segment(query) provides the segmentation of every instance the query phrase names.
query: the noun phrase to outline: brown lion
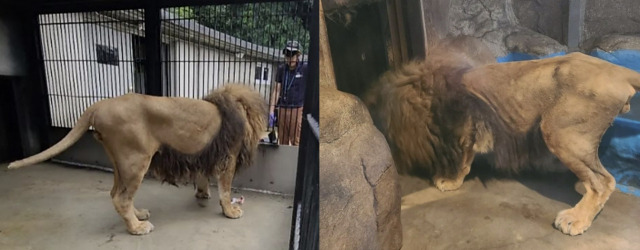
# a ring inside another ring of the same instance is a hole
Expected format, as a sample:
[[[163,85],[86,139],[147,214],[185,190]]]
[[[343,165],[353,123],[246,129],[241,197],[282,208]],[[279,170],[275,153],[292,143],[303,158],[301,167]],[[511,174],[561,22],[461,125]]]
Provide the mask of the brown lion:
[[[267,104],[258,92],[242,85],[230,84],[213,91],[202,100],[172,97],[159,97],[136,94],[128,94],[118,97],[99,101],[88,108],[81,116],[71,131],[59,142],[43,152],[19,161],[12,162],[8,167],[17,168],[42,162],[64,151],[77,141],[91,125],[94,129],[94,136],[104,147],[113,165],[114,173],[114,183],[110,194],[116,210],[124,220],[129,232],[136,235],[148,234],[155,227],[148,221],[150,214],[148,210],[135,208],[133,202],[134,195],[146,173],[150,171],[159,179],[177,186],[176,182],[193,181],[197,189],[196,198],[210,198],[209,187],[209,177],[217,177],[219,198],[223,213],[230,218],[239,218],[244,214],[238,205],[231,204],[230,189],[233,178],[237,171],[252,164],[259,139],[266,127]]]
[[[559,212],[553,225],[565,234],[578,235],[586,231],[615,188],[615,180],[601,164],[597,152],[601,138],[616,116],[630,110],[630,100],[640,88],[640,73],[581,53],[571,53],[564,56],[520,62],[496,63],[486,47],[478,41],[467,37],[460,37],[432,49],[426,60],[408,64],[384,74],[364,99],[388,140],[401,173],[415,170],[414,166],[431,171],[436,188],[443,191],[459,189],[477,153],[489,153],[494,167],[509,173],[517,173],[524,169],[551,170],[554,161],[559,161],[576,175],[586,188],[583,198],[572,208]]]

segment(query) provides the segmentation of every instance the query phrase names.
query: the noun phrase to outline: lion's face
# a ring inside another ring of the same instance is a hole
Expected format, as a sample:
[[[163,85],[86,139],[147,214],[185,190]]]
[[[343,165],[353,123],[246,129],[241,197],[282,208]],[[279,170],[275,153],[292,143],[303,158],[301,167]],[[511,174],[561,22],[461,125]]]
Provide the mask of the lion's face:
[[[466,108],[460,104],[454,105],[439,105],[434,112],[434,118],[430,125],[433,131],[438,131],[441,133],[432,133],[433,136],[426,138],[430,140],[428,144],[433,145],[433,151],[436,152],[429,161],[435,163],[432,167],[439,175],[448,176],[457,174],[458,170],[468,168],[471,164],[475,155],[474,146],[476,142],[476,131],[473,121]]]

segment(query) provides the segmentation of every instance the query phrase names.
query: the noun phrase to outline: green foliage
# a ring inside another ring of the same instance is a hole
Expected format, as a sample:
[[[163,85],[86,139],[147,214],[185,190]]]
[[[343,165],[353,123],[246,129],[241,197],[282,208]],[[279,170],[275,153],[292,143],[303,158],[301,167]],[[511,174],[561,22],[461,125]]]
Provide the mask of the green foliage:
[[[193,9],[189,7],[178,7],[172,9],[173,13],[177,14],[180,18],[187,18],[185,19],[193,18]]]
[[[183,18],[193,19],[201,24],[216,30],[227,34],[260,45],[280,49],[284,47],[287,40],[296,40],[300,42],[303,51],[305,54],[309,47],[309,15],[311,11],[311,0],[297,2],[281,2],[240,4],[207,6],[173,8],[172,12]]]

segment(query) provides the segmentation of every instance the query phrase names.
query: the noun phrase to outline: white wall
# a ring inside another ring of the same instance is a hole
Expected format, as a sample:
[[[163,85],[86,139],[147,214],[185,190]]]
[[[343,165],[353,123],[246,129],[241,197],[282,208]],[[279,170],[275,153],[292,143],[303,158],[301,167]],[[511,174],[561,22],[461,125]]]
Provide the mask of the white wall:
[[[70,128],[88,106],[102,99],[125,94],[133,82],[132,48],[131,35],[120,32],[94,24],[80,23],[86,21],[81,14],[52,14],[40,16],[40,28],[43,45],[43,55],[45,63],[45,71],[49,95],[49,101],[53,126]],[[120,62],[118,66],[103,64],[97,62],[96,44],[104,45],[117,48]]]
[[[83,13],[43,15],[40,17],[46,76],[47,81],[52,122],[52,126],[71,128],[85,109],[92,104],[102,99],[123,95],[134,89],[134,69],[132,35],[93,23],[87,23]],[[252,58],[239,58],[234,54],[213,48],[182,41],[174,41],[169,44],[169,61],[176,61],[169,64],[169,91],[174,96],[196,98],[201,98],[215,88],[227,83],[242,83],[253,87],[260,92],[267,102],[271,91],[271,83],[275,76],[276,64],[264,63]],[[118,49],[119,61],[118,65],[98,63],[96,49],[97,44]],[[254,77],[257,65],[268,68],[268,80],[258,80]]]
[[[170,44],[170,60],[174,61],[170,67],[171,75],[172,79],[170,89],[174,89],[175,93],[174,96],[196,98],[200,98],[205,95],[211,90],[220,86],[226,83],[242,83],[252,86],[256,85],[255,74],[256,66],[263,65],[269,69],[269,76],[267,81],[260,82],[261,86],[255,86],[265,97],[266,101],[270,91],[271,82],[275,75],[275,66],[270,63],[257,62],[255,59],[239,58],[234,54],[213,48],[182,41],[177,41]]]

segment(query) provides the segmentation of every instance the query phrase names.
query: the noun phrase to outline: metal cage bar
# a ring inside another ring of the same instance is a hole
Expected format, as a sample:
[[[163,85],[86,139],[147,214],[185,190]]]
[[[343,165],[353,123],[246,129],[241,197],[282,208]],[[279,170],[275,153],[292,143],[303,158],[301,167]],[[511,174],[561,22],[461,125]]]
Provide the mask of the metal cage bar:
[[[224,1],[212,6],[208,1],[192,1],[180,2],[183,6],[176,6],[175,2],[134,1],[125,5],[84,3],[76,5],[45,3],[35,7],[34,16],[34,47],[38,47],[38,51],[30,54],[40,66],[30,70],[40,72],[44,109],[49,115],[49,128],[56,127],[70,128],[84,109],[97,101],[131,92],[169,96],[181,96],[199,98],[211,89],[229,82],[239,82],[252,86],[262,94],[267,101],[271,101],[274,80],[278,67],[284,63],[282,52],[284,41],[295,40],[300,42],[304,51],[301,61],[307,63],[309,68],[301,126],[301,137],[297,169],[295,202],[292,225],[291,247],[295,249],[317,249],[318,235],[318,154],[317,125],[310,120],[318,121],[317,1],[262,1],[254,2]],[[215,21],[212,16],[181,16],[171,11],[182,8],[218,14],[227,11],[229,16],[240,18],[241,22],[226,25]],[[288,21],[290,30],[277,37],[269,31]],[[258,32],[234,32],[234,30],[253,30]],[[179,84],[187,79],[194,84]],[[271,9],[263,14],[258,10]]]

